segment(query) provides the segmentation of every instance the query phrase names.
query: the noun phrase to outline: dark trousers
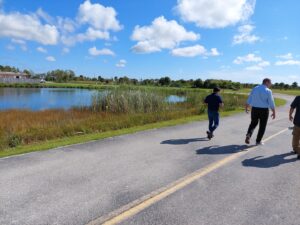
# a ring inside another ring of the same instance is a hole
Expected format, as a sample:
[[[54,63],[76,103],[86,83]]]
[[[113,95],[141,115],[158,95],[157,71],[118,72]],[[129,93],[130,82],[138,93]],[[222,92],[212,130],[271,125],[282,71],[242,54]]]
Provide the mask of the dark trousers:
[[[251,123],[248,130],[248,135],[251,137],[254,131],[258,124],[259,124],[259,128],[258,135],[256,140],[258,143],[261,142],[265,133],[267,124],[268,123],[269,113],[269,109],[263,108],[257,108],[253,107],[252,109],[251,116]]]
[[[216,130],[219,125],[219,112],[217,111],[208,110],[209,126],[209,131],[212,133]]]

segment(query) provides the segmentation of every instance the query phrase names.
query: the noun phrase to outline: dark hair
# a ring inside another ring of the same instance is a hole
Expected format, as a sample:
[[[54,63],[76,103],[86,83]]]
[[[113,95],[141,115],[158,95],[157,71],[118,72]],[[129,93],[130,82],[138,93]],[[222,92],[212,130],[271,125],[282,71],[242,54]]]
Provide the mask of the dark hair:
[[[267,78],[266,77],[263,81],[263,84],[270,83],[271,83],[271,79]]]
[[[213,90],[214,93],[217,93],[221,91],[222,90],[218,87],[215,87]]]

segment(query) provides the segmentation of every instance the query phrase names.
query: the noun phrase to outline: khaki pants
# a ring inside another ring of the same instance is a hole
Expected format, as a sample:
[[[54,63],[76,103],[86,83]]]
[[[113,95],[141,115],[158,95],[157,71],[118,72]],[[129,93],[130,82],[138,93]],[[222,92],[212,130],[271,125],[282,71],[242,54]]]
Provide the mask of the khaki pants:
[[[293,132],[293,144],[292,142],[293,149],[299,156],[300,154],[300,127],[296,126],[295,125]]]

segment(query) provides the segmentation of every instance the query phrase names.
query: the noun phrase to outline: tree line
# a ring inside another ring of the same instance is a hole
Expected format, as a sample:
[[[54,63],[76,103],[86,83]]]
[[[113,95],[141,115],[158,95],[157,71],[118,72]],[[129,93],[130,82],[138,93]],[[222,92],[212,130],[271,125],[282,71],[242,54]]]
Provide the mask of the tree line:
[[[218,87],[226,89],[238,90],[242,88],[252,88],[258,84],[234,82],[230,80],[210,79],[203,80],[199,78],[200,79],[195,79],[184,80],[186,79],[173,80],[167,76],[157,79],[140,79],[130,78],[126,76],[121,77],[105,78],[102,76],[97,76],[91,77],[83,75],[76,75],[74,71],[70,70],[60,70],[60,69],[49,71],[46,73],[42,73],[36,74],[32,71],[26,69],[22,71],[15,67],[5,66],[0,65],[0,71],[7,72],[22,72],[28,74],[31,78],[36,79],[42,79],[48,81],[63,83],[65,82],[84,81],[91,81],[103,84],[133,85],[156,86],[172,87],[185,88],[211,88]],[[275,83],[272,88],[281,89],[298,89],[299,87],[297,81],[290,85],[282,82],[280,83]]]

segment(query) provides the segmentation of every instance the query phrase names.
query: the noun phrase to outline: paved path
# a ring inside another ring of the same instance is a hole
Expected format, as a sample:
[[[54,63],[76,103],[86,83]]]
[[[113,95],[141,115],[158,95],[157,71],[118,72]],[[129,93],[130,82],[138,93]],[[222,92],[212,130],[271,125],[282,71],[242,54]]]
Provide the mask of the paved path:
[[[291,132],[286,128],[291,125],[287,120],[287,107],[282,107],[278,115],[278,119],[269,123],[266,138],[271,137],[265,146],[251,149],[243,144],[246,129],[249,123],[249,115],[242,114],[223,119],[215,139],[210,142],[204,139],[207,122],[198,122],[185,125],[154,130],[78,145],[18,156],[0,159],[0,225],[44,225],[48,224],[69,225],[100,224],[109,215],[118,215],[123,209],[134,207],[107,223],[120,222],[124,224],[160,224],[231,225],[300,225],[300,175],[299,170],[300,164],[290,152]],[[150,192],[152,199],[148,199]],[[289,100],[292,98],[283,96]]]

